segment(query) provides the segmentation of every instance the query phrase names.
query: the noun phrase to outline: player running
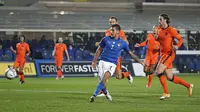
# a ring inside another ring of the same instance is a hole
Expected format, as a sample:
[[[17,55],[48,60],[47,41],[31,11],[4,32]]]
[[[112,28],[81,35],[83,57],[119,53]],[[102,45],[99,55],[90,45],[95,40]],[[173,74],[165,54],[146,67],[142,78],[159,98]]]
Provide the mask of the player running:
[[[114,74],[116,67],[118,58],[120,55],[123,49],[129,54],[130,54],[133,59],[140,63],[144,65],[144,64],[136,55],[131,52],[126,42],[120,38],[119,33],[121,29],[119,25],[117,24],[113,25],[112,24],[110,31],[111,29],[111,36],[107,36],[102,39],[96,52],[92,63],[92,67],[95,69],[97,66],[97,61],[101,53],[101,58],[98,65],[99,73],[98,72],[99,79],[99,83],[96,88],[96,90],[90,99],[90,102],[94,102],[95,98],[99,93],[102,90],[106,96],[107,99],[111,101],[112,101],[112,97],[111,96],[106,88],[106,83],[109,78]]]
[[[117,79],[122,79],[127,78],[130,84],[131,83],[133,82],[133,79],[130,72],[127,70],[127,67],[126,69],[127,71],[126,72],[122,72],[121,67],[122,66],[121,63],[121,56],[119,56],[118,59],[116,69],[114,74],[115,74]],[[112,16],[109,18],[109,23],[110,27],[115,24],[118,24],[118,19],[116,17]],[[119,33],[119,37],[122,39],[128,44],[128,41],[123,30],[120,30]],[[109,28],[108,30],[105,31],[105,36],[111,36],[111,32]]]
[[[145,71],[147,78],[148,76],[148,82],[146,86],[148,89],[151,85],[151,81],[152,82],[153,75],[157,61],[158,61],[159,51],[160,43],[154,39],[156,38],[154,37],[157,37],[157,31],[158,27],[159,26],[155,25],[153,27],[153,33],[148,34],[147,39],[143,42],[139,44],[138,43],[134,46],[137,47],[142,47],[146,45],[148,46],[147,48],[145,62],[147,66],[144,66],[144,73]]]
[[[11,50],[16,54],[16,58],[14,64],[14,69],[16,70],[18,77],[19,75],[20,80],[20,84],[24,84],[24,76],[23,69],[26,62],[26,56],[29,56],[30,54],[30,50],[29,46],[25,41],[25,37],[24,35],[20,35],[19,38],[20,42],[18,44],[17,42],[16,49],[15,51],[12,47]]]
[[[61,37],[58,38],[58,43],[56,44],[55,45],[52,55],[53,56],[55,56],[55,62],[57,70],[56,80],[57,79],[58,80],[60,76],[63,80],[64,78],[64,76],[62,72],[63,57],[63,52],[65,51],[67,57],[67,61],[71,60],[69,58],[69,56],[66,45],[63,43],[63,38]]]
[[[158,20],[159,18],[159,23],[160,25],[158,29],[158,37],[157,39],[160,43],[160,58],[156,72],[157,76],[158,76],[161,83],[163,87],[164,91],[163,95],[159,98],[162,100],[170,97],[170,94],[168,93],[168,89],[167,87],[165,78],[163,74],[165,73],[167,77],[168,80],[176,84],[180,84],[184,86],[188,89],[188,96],[192,96],[192,92],[193,88],[194,85],[186,82],[182,79],[177,76],[173,75],[172,70],[172,64],[175,57],[176,51],[182,44],[183,40],[180,35],[174,28],[169,25],[170,21],[170,19],[167,14],[160,14]],[[173,41],[175,37],[178,41],[177,45],[173,45]]]

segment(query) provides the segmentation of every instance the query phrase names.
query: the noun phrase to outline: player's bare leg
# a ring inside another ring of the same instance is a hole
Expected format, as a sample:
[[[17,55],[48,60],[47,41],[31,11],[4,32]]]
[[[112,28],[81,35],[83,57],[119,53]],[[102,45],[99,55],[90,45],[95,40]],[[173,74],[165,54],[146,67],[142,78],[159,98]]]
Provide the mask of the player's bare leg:
[[[104,76],[102,80],[97,87],[95,92],[93,96],[90,97],[90,102],[94,102],[96,96],[99,94],[100,90],[102,90],[106,96],[106,98],[110,101],[112,101],[112,98],[108,91],[107,89],[106,91],[106,83],[110,77],[111,76],[110,72],[105,72]]]
[[[149,68],[148,82],[146,86],[148,89],[151,85],[151,81],[152,82],[153,75],[155,68],[155,64],[151,64]]]
[[[158,67],[156,71],[156,75],[160,78],[159,79],[164,91],[163,95],[160,97],[160,100],[162,100],[166,99],[170,97],[170,93],[169,95],[167,86],[166,82],[166,79],[164,75],[164,72],[167,67],[163,64],[161,62],[160,64],[159,62]]]
[[[165,71],[167,78],[167,79],[176,84],[180,84],[184,86],[188,89],[188,96],[192,96],[193,86],[195,85],[191,84],[190,84],[186,82],[182,79],[177,76],[173,75],[172,70],[173,69],[166,69]]]

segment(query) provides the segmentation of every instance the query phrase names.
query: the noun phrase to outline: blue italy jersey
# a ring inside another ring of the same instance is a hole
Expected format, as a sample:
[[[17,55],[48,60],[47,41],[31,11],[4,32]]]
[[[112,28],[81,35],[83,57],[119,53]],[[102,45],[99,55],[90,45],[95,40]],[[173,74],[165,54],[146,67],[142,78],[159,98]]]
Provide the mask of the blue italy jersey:
[[[100,47],[104,49],[103,50],[101,54],[100,60],[106,61],[109,62],[116,64],[117,64],[117,60],[119,56],[120,56],[123,49],[127,52],[131,51],[130,50],[127,43],[123,40],[120,38],[121,39],[117,39],[107,36],[105,37],[104,37],[100,43]]]

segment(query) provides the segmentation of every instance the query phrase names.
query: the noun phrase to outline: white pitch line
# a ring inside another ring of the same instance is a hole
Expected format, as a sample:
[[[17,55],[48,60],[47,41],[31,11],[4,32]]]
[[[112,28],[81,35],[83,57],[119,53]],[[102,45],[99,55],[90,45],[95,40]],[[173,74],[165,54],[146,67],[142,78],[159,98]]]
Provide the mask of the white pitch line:
[[[91,92],[81,91],[69,91],[61,90],[63,91],[55,90],[32,90],[18,89],[0,89],[0,91],[9,91],[13,92],[11,91],[16,92],[29,92],[44,93],[67,93],[82,94],[92,94],[92,92],[90,93]],[[139,92],[133,93],[135,92],[131,93],[121,93],[117,92],[115,93],[111,93],[114,95],[123,95],[127,94],[125,95],[130,94],[134,94],[135,96],[135,94],[147,96],[147,95],[150,96],[159,96],[163,94],[158,94],[144,93],[137,93]],[[174,94],[170,95],[173,97],[174,96],[182,97],[186,97],[187,95],[172,95]],[[200,96],[195,96],[195,98],[200,98]],[[184,94],[184,92],[182,93]]]

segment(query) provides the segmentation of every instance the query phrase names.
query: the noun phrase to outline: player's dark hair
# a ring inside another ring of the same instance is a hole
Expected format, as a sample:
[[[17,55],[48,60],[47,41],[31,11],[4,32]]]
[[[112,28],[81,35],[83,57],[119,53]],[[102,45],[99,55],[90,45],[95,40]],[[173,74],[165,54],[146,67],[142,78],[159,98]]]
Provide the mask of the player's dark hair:
[[[171,23],[170,22],[170,19],[168,15],[166,14],[160,14],[161,18],[162,16],[164,20],[165,19],[167,24]]]
[[[23,37],[24,39],[24,43],[26,39],[24,35],[19,35],[19,40],[20,42],[20,38]]]
[[[118,20],[117,17],[111,16],[110,19],[115,19],[117,23]]]
[[[112,25],[111,27],[116,29],[116,30],[120,31],[121,29],[120,25],[116,24]]]
[[[56,43],[59,43],[59,40],[58,42],[59,38],[60,38],[64,39],[62,37],[58,37],[56,40]]]

